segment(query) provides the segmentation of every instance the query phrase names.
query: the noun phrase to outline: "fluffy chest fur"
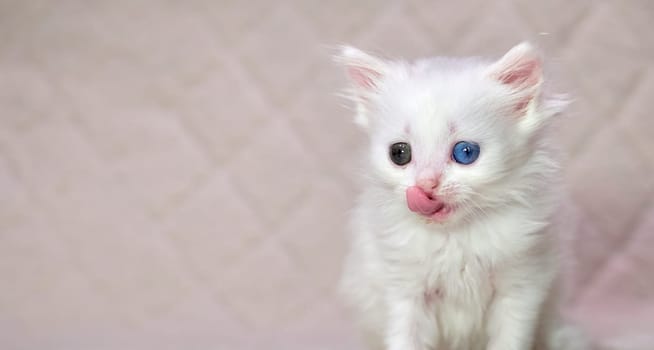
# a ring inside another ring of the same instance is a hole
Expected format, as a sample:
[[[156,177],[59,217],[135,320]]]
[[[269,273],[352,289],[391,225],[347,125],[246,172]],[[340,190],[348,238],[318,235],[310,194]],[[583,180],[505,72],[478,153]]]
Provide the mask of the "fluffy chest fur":
[[[416,318],[419,320],[418,325],[423,343],[431,347],[446,348],[473,348],[486,342],[485,318],[494,294],[494,268],[491,262],[490,256],[472,252],[465,244],[463,237],[451,236],[458,234],[453,232],[444,238],[432,239],[433,244],[428,244],[425,252],[425,246],[417,245],[412,248],[420,258],[412,263],[408,261],[406,265],[398,262],[401,267],[385,277],[392,280],[387,283],[402,283],[407,287],[415,290],[408,292],[423,296],[418,302]]]
[[[380,342],[383,334],[388,331],[387,316],[395,303],[409,296],[414,298],[414,311],[409,317],[414,317],[416,336],[425,349],[484,349],[488,341],[488,315],[493,301],[496,296],[495,276],[523,261],[518,257],[532,247],[546,244],[547,236],[538,234],[517,234],[517,230],[544,231],[545,224],[534,224],[525,210],[512,210],[497,213],[470,225],[450,227],[438,224],[426,224],[424,220],[411,218],[397,221],[398,216],[402,216],[400,207],[377,208],[375,190],[362,195],[359,205],[353,217],[354,228],[357,233],[346,267],[342,285],[342,289],[355,307],[361,310],[363,326],[368,329],[369,338],[378,340],[377,348],[384,348]],[[546,279],[551,266],[543,265],[541,277]],[[519,236],[528,237],[524,239],[514,239]]]

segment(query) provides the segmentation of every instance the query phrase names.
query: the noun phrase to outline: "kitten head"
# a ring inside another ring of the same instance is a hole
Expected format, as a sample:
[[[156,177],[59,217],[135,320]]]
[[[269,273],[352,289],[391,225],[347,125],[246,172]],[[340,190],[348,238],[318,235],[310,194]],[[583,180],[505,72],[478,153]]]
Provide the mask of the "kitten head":
[[[347,96],[355,102],[357,109],[356,122],[366,130],[370,138],[370,182],[381,196],[380,201],[394,205],[405,215],[424,217],[434,222],[453,222],[474,217],[503,206],[517,204],[531,205],[536,190],[546,186],[556,166],[549,156],[544,139],[548,120],[566,105],[560,100],[544,98],[542,91],[543,76],[541,58],[536,49],[526,42],[514,47],[499,60],[492,62],[475,59],[434,58],[412,62],[384,60],[347,46],[337,58],[346,68],[351,85]]]

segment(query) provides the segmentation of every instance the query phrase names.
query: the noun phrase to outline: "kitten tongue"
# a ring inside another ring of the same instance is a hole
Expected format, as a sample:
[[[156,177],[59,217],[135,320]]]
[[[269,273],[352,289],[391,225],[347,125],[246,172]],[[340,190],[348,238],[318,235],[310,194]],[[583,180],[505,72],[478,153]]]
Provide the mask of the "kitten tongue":
[[[444,203],[438,200],[434,199],[430,199],[424,191],[420,188],[416,186],[411,186],[406,191],[406,196],[409,209],[414,212],[419,213],[426,216],[430,216],[434,214],[440,210],[444,207]]]

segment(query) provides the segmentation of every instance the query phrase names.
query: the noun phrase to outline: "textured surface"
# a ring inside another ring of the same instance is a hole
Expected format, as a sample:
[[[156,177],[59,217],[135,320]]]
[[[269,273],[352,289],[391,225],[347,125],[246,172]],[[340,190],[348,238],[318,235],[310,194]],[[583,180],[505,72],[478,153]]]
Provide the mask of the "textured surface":
[[[0,1],[0,349],[255,349],[357,349],[355,333],[335,300],[333,291],[345,245],[344,220],[356,190],[352,171],[362,136],[350,123],[350,114],[334,94],[344,83],[341,72],[330,63],[331,46],[345,42],[392,56],[500,54],[523,39],[532,39],[546,50],[560,89],[571,92],[577,99],[559,136],[570,157],[564,168],[571,198],[567,220],[574,223],[573,249],[577,260],[569,274],[574,298],[570,311],[601,339],[650,329],[654,321],[654,213],[654,119],[650,113],[654,88],[654,4],[650,1],[459,1],[298,1]]]

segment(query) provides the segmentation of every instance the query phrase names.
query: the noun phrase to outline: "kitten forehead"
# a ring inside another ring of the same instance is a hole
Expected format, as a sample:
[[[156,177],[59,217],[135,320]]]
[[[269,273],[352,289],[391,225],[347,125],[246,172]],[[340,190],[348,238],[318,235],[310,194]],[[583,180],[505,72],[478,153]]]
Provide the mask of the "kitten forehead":
[[[403,123],[415,124],[417,130],[433,130],[448,129],[457,122],[479,112],[493,108],[492,98],[493,86],[483,76],[483,68],[476,64],[469,66],[467,70],[453,72],[442,68],[397,77],[388,80],[380,99],[386,112],[381,116]]]

